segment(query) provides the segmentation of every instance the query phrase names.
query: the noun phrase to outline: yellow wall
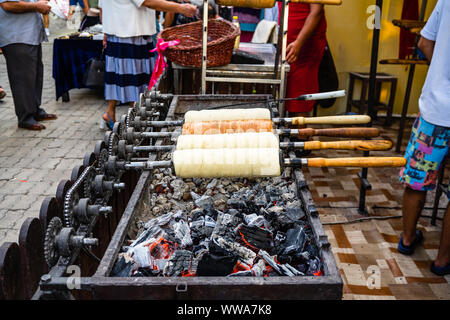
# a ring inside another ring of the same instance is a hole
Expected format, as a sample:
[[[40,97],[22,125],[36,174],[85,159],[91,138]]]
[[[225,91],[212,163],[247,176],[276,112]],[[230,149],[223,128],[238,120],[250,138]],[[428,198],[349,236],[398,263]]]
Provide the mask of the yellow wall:
[[[367,13],[367,8],[375,4],[375,0],[343,0],[342,6],[326,6],[326,13],[328,24],[327,38],[333,55],[339,76],[340,82],[340,88],[348,90],[348,73],[352,71],[369,72],[370,65],[373,31],[367,28],[367,21],[371,14]],[[384,0],[383,6],[380,38],[379,59],[398,58],[400,29],[392,24],[392,20],[401,18],[403,0]],[[398,77],[398,83],[394,109],[394,113],[401,114],[409,69],[404,66],[388,65],[378,65],[378,72],[385,72]],[[408,113],[418,113],[418,101],[429,66],[418,65],[416,70]],[[319,114],[333,114],[345,112],[347,98],[341,98],[336,102],[335,106],[329,109],[320,109]],[[437,0],[428,0],[426,19],[430,16]],[[359,87],[355,87],[355,94],[359,96]]]

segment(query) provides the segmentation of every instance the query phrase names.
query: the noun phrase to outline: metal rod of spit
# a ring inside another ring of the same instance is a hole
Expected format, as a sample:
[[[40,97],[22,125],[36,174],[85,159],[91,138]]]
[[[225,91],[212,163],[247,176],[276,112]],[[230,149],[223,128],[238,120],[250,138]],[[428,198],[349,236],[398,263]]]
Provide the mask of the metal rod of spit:
[[[403,167],[406,163],[406,159],[403,157],[355,157],[351,158],[333,158],[329,159],[325,158],[280,158],[280,167],[302,167],[306,166],[311,167],[355,167],[359,168],[380,167]],[[157,168],[173,168],[173,163],[170,159],[169,161],[152,161],[134,162],[116,161],[115,164],[119,169],[136,169],[151,170]],[[203,176],[197,176],[200,178]],[[208,178],[212,178],[209,175]],[[176,170],[175,173],[177,175]]]
[[[280,142],[279,147],[282,149],[314,150],[328,150],[332,149],[337,150],[356,150],[363,151],[367,150],[374,151],[384,151],[392,149],[392,142],[387,140],[352,140],[350,141],[329,141],[325,142],[317,141],[295,142]],[[170,152],[176,149],[176,145],[150,146],[141,146],[125,145],[125,150],[118,153],[121,154],[122,152],[124,157],[126,152],[135,154],[139,152]]]
[[[272,119],[273,123],[278,124],[292,124],[296,125],[313,124],[366,124],[370,122],[371,118],[365,115],[345,115],[343,116],[313,117],[276,118]],[[275,99],[273,101],[281,101],[295,100],[299,101],[316,100],[320,100],[334,98],[345,97],[346,93],[345,90],[336,91],[314,94],[306,94],[295,98]],[[184,121],[155,121],[151,123],[153,127],[176,126],[183,125]],[[259,101],[257,100],[254,101],[229,105],[218,107],[214,107],[214,109],[219,109],[243,105],[248,105],[252,103],[272,101],[267,99]]]
[[[151,146],[134,146],[132,147],[132,151],[133,153],[142,152],[169,152],[175,149],[173,145],[167,145],[157,146],[153,145]]]
[[[374,138],[380,136],[380,130],[377,128],[342,128],[320,129],[305,128],[307,129],[277,129],[273,130],[273,133],[280,136],[289,137],[294,136],[300,139],[307,139],[315,136],[320,137],[349,138]],[[137,138],[169,138],[178,136],[181,132],[135,132],[133,128],[129,128],[126,134],[127,141],[130,143]],[[150,149],[148,150],[139,150],[142,151],[154,151]]]

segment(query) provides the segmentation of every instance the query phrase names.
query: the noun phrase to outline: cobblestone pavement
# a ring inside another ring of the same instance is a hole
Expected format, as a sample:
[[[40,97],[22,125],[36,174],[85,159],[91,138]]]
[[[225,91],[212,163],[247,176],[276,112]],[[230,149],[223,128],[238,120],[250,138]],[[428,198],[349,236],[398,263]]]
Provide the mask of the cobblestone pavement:
[[[71,102],[67,103],[55,100],[54,80],[52,74],[53,37],[70,32],[61,21],[52,20],[50,28],[52,34],[49,42],[43,44],[44,76],[44,85],[42,101],[42,106],[47,112],[58,114],[58,119],[54,121],[45,121],[46,129],[40,132],[29,131],[18,128],[13,102],[8,80],[4,56],[0,54],[0,84],[8,94],[6,98],[0,101],[0,244],[9,241],[17,242],[20,228],[24,220],[29,217],[38,217],[41,204],[45,197],[54,196],[59,182],[64,179],[69,179],[73,168],[77,165],[81,164],[86,152],[92,152],[96,141],[104,138],[104,132],[99,127],[102,112],[107,108],[102,93],[87,89],[74,89],[70,91]],[[117,114],[119,120],[122,113],[126,112],[127,106],[118,107]]]

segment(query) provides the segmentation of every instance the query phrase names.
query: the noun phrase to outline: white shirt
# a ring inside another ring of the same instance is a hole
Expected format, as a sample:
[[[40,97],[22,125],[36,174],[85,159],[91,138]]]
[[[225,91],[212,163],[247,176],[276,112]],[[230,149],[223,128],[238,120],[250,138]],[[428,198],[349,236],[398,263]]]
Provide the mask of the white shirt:
[[[421,35],[428,40],[436,41],[432,60],[422,92],[419,102],[419,106],[421,115],[426,121],[439,126],[450,127],[450,0],[439,0],[432,14],[423,30],[421,31]]]
[[[126,37],[145,36],[150,36],[156,34],[155,11],[142,5],[145,0],[99,0],[99,7],[102,8],[102,16],[103,32],[106,34],[124,38]]]

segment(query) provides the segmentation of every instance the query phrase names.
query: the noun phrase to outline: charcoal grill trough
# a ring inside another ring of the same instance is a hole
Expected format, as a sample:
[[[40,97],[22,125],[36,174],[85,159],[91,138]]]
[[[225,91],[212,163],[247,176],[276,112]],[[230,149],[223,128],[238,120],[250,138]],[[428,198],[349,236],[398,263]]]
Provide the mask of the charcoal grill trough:
[[[143,170],[138,182],[97,269],[93,277],[80,277],[76,290],[90,291],[93,299],[148,299],[165,300],[182,299],[207,300],[270,299],[275,300],[298,299],[342,299],[342,280],[339,273],[326,235],[321,224],[304,176],[300,168],[293,167],[284,169],[283,173],[292,181],[292,188],[298,201],[298,210],[304,214],[304,220],[310,228],[311,242],[318,248],[318,256],[322,264],[321,273],[316,275],[283,276],[253,277],[247,276],[237,277],[215,276],[167,277],[121,277],[113,276],[113,269],[128,239],[136,236],[136,223],[144,213],[152,213],[151,201],[153,189],[154,171],[159,169]],[[159,116],[159,121],[171,121],[179,119],[189,110],[200,110],[208,107],[255,101],[247,106],[251,108],[268,108],[272,111],[276,110],[276,105],[270,101],[269,96],[173,96],[169,107],[165,109],[153,99],[155,92],[148,92],[142,98],[140,104],[142,112]],[[54,268],[41,280],[35,299],[65,297],[61,292],[67,292],[68,276],[62,273],[53,272]],[[169,149],[164,148],[170,141],[170,135],[160,137],[150,142],[154,150],[142,157],[148,161],[161,161],[161,154]],[[136,115],[130,114],[121,122],[122,126],[132,125]],[[113,133],[121,137],[125,136],[125,129],[119,125],[114,128]],[[118,141],[110,138],[110,151],[120,147]],[[160,108],[149,112],[142,110],[142,105]],[[115,168],[109,168],[106,162],[106,173],[111,175]],[[285,155],[292,158],[296,155],[288,150]],[[169,128],[159,128],[161,133],[167,132]],[[261,102],[266,98],[268,102]]]

